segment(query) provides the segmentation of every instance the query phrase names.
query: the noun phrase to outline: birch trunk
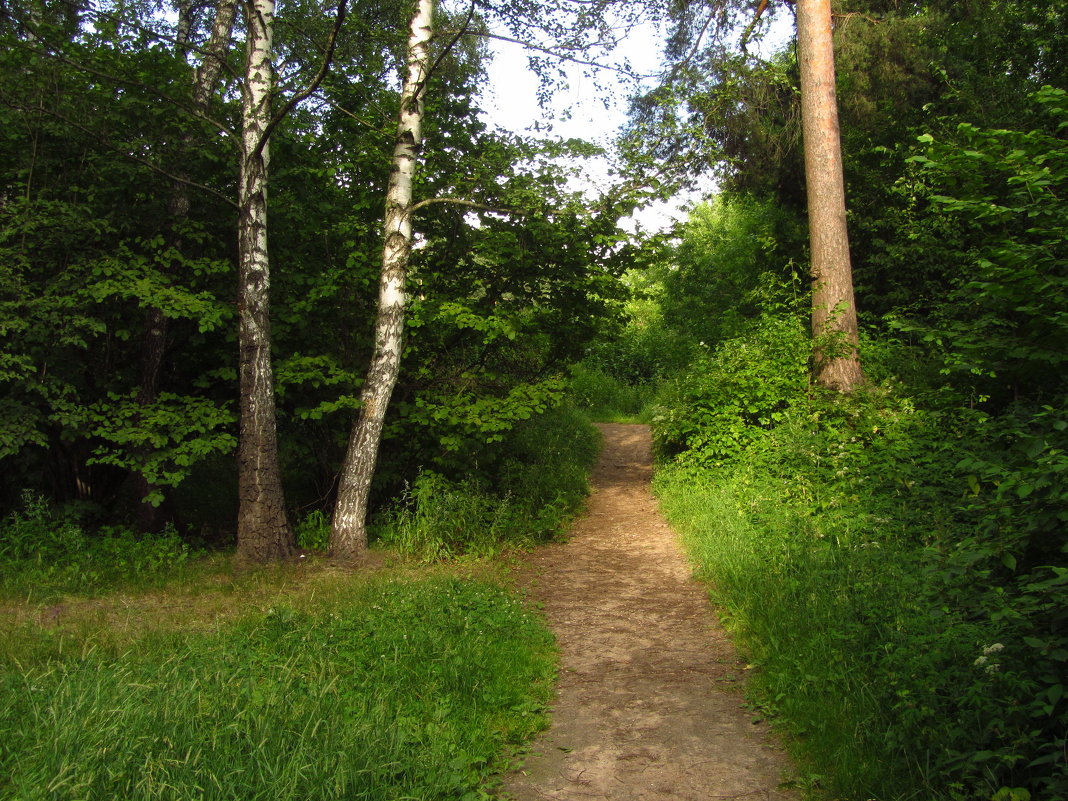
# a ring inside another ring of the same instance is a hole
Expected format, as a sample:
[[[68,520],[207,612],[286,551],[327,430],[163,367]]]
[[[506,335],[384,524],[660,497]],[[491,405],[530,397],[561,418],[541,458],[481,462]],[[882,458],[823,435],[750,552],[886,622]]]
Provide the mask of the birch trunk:
[[[422,138],[423,101],[430,65],[429,43],[432,37],[433,0],[419,0],[411,23],[407,51],[407,71],[401,94],[399,118],[386,201],[382,266],[375,331],[375,349],[361,393],[361,410],[351,432],[348,448],[341,472],[330,543],[331,556],[345,560],[358,559],[367,549],[366,521],[369,495],[388,404],[399,374],[405,313],[407,269],[412,243],[411,205],[414,174],[420,157]]]
[[[286,517],[277,448],[273,370],[270,356],[271,338],[269,311],[269,268],[267,244],[267,184],[269,152],[264,136],[270,122],[272,78],[272,29],[275,0],[244,0],[247,35],[246,50],[246,75],[242,106],[243,120],[238,223],[239,264],[238,299],[239,329],[240,436],[238,454],[238,512],[237,557],[245,561],[266,561],[288,557],[293,551],[293,536]]]
[[[836,96],[830,0],[797,0],[796,7],[801,84],[802,121],[811,249],[813,362],[813,378],[819,386],[843,392],[850,391],[865,381],[859,358],[857,322],[848,240],[843,172]]]
[[[194,109],[204,115],[209,111],[209,101],[221,71],[230,42],[236,11],[236,0],[218,0],[211,33],[193,81],[192,97]],[[142,331],[140,385],[137,402],[143,406],[153,405],[158,396],[160,378],[166,352],[169,321],[160,308],[152,307],[147,311]],[[188,216],[191,203],[189,185],[177,180],[173,185],[168,203],[168,213],[173,229]],[[179,13],[175,46],[179,54],[186,54],[191,23],[192,3],[184,0],[175,5]],[[162,526],[162,519],[158,508],[142,500],[138,513],[139,525],[143,531],[156,531]],[[138,490],[142,499],[154,491],[155,487],[140,473],[137,477]],[[182,151],[188,151],[193,145],[193,135],[187,132],[182,139]],[[174,235],[169,243],[177,250],[182,250],[182,242]]]

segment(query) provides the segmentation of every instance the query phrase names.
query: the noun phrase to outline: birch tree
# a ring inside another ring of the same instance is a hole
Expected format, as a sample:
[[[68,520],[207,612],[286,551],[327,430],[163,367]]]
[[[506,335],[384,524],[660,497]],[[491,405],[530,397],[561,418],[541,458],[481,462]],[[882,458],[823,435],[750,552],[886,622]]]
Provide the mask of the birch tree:
[[[802,126],[811,251],[813,360],[812,367],[814,381],[824,388],[849,392],[865,381],[859,358],[857,322],[847,228],[843,171],[836,95],[830,0],[798,0],[796,7],[801,86]]]
[[[340,475],[330,545],[331,556],[347,560],[357,559],[367,548],[366,521],[370,491],[388,405],[400,371],[404,326],[407,272],[412,243],[412,214],[423,205],[440,201],[481,205],[458,199],[427,199],[413,204],[413,180],[420,158],[426,84],[436,65],[432,63],[430,46],[433,35],[433,0],[419,0],[411,21],[406,52],[406,66],[386,204],[379,301],[374,334],[374,351],[361,394],[361,410],[353,427]],[[568,61],[596,69],[599,65],[581,57],[593,48],[609,49],[637,17],[630,7],[616,0],[598,0],[580,15],[565,1],[487,4],[481,12],[502,22],[518,36],[494,36],[539,54],[529,60],[542,79],[542,95],[547,94],[551,82],[545,67],[549,60]],[[471,5],[464,23],[443,50],[446,54],[464,34],[486,35],[470,27],[476,5]]]
[[[284,558],[294,550],[293,535],[287,519],[278,457],[269,304],[270,279],[267,237],[267,189],[271,111],[274,0],[242,0],[246,27],[246,63],[242,102],[238,235],[239,257],[238,292],[239,338],[239,414],[240,436],[238,452],[238,557],[245,560],[262,561]]]
[[[433,34],[433,0],[419,0],[410,24],[407,48],[407,67],[401,93],[399,114],[386,202],[379,299],[374,334],[374,352],[361,393],[361,410],[353,426],[340,477],[330,545],[331,556],[343,559],[357,559],[367,548],[366,520],[369,494],[387,409],[400,369],[406,296],[407,265],[412,245],[412,211],[413,183],[420,156],[425,93],[431,65],[430,44]]]

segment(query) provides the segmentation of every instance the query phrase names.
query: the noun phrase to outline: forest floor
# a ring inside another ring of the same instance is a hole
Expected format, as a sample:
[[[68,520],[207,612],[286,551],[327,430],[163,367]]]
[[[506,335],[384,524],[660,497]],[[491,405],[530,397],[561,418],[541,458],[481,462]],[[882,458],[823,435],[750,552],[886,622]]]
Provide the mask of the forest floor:
[[[791,771],[789,760],[772,739],[765,723],[746,708],[742,692],[746,668],[728,639],[700,585],[693,578],[672,531],[660,515],[650,489],[652,467],[649,428],[641,425],[601,424],[604,443],[586,515],[576,522],[567,542],[541,548],[524,559],[519,569],[519,582],[542,607],[561,649],[560,674],[551,727],[536,740],[522,767],[504,778],[503,793],[517,801],[610,799],[614,801],[707,801],[713,799],[793,799],[797,796],[783,786]]]

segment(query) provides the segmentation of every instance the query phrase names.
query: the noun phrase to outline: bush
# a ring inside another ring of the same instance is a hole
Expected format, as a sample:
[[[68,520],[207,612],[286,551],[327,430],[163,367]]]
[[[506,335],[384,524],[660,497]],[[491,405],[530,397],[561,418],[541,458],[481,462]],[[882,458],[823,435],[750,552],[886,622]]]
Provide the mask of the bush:
[[[810,346],[802,326],[792,318],[765,316],[744,335],[721,343],[715,350],[701,352],[682,378],[667,382],[658,397],[653,419],[655,448],[660,459],[675,457],[688,464],[712,465],[737,455],[759,431],[778,425],[792,405],[803,399],[807,381],[807,362]]]
[[[996,417],[960,405],[960,395],[942,390],[912,398],[897,388],[872,387],[848,397],[810,393],[767,366],[785,336],[774,326],[728,342],[697,364],[684,381],[661,397],[666,406],[656,419],[663,455],[675,455],[657,474],[656,489],[751,661],[760,666],[753,685],[758,703],[779,716],[807,766],[831,797],[987,801],[994,797],[1068,798],[1068,766],[1063,758],[1068,721],[1064,676],[1068,663],[1068,571],[1063,523],[1068,522],[1068,436],[1061,403],[1043,407],[1018,406]]]

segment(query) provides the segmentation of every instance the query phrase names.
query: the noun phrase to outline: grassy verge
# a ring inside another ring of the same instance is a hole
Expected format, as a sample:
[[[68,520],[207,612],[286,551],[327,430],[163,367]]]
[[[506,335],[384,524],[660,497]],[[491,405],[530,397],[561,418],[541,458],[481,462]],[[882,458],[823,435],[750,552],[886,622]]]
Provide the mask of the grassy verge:
[[[901,754],[888,754],[882,736],[888,723],[881,711],[871,672],[862,668],[865,655],[853,653],[881,640],[881,630],[864,631],[862,606],[893,618],[896,610],[902,610],[901,585],[894,584],[898,568],[892,556],[858,542],[842,549],[808,516],[784,501],[782,487],[744,470],[718,478],[696,479],[691,470],[667,469],[658,475],[655,486],[670,522],[679,530],[700,577],[707,581],[714,602],[721,608],[725,622],[753,666],[750,685],[752,700],[778,720],[805,768],[808,789],[827,789],[831,798],[890,798],[883,791],[895,785],[904,789],[909,783],[894,764],[901,762]]]
[[[815,798],[885,801],[1023,801],[1064,797],[1068,782],[1064,751],[1065,594],[1068,589],[1068,569],[1044,561],[1023,569],[1023,558],[1006,549],[1006,529],[989,526],[990,512],[1013,508],[975,494],[962,497],[958,455],[976,446],[966,425],[946,417],[877,399],[880,403],[794,410],[776,428],[749,439],[746,450],[709,467],[676,463],[661,470],[654,483],[668,518],[683,535],[692,559],[753,665],[752,698],[776,718],[805,769]]]
[[[107,599],[65,609],[54,624],[43,608],[44,623],[8,611],[0,625],[6,643],[0,673],[0,797],[19,799],[399,799],[484,799],[487,780],[517,746],[541,726],[551,683],[554,653],[550,635],[514,596],[492,581],[438,570],[387,570],[375,575],[349,575],[305,567],[301,577],[286,569],[243,581],[247,597],[221,577],[212,592]],[[114,625],[123,610],[138,617],[137,625],[124,628]],[[216,615],[216,600],[230,596],[230,614]],[[186,611],[179,619],[170,614],[175,603]]]

